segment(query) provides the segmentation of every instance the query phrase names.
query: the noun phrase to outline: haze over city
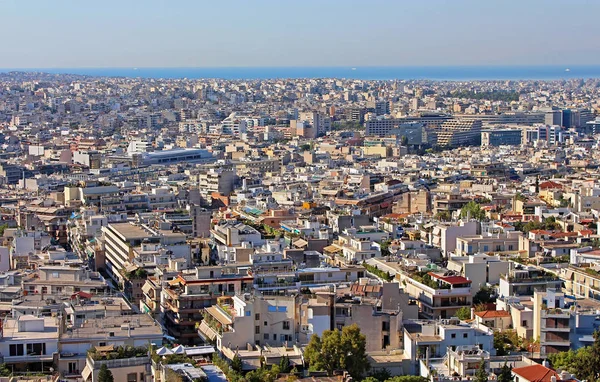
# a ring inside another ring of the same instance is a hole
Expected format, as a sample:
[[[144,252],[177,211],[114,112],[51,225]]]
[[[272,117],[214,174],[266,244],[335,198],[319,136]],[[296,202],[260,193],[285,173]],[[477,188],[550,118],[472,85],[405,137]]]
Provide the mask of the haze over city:
[[[2,42],[0,46],[0,382],[600,382],[600,30],[598,1],[354,1],[266,1],[1,1]]]
[[[3,40],[0,68],[151,67],[327,66],[498,65],[587,65],[600,63],[600,26],[597,21],[600,5],[598,1],[512,0],[499,2],[468,0],[446,1],[341,0],[323,1],[239,1],[118,1],[114,0],[93,2],[35,0],[31,1],[3,0],[0,4],[4,34],[10,37]]]

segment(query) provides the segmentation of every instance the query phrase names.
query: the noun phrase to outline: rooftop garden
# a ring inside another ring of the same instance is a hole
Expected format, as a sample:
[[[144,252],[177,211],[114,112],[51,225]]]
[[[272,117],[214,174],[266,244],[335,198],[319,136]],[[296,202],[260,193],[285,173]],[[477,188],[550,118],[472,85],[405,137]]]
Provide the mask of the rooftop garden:
[[[427,271],[423,271],[419,272],[411,273],[411,278],[431,288],[436,289],[451,289],[451,285],[447,283],[442,282],[433,278]]]
[[[377,268],[376,266],[370,265],[365,262],[363,262],[362,266],[369,272],[382,279],[389,282],[393,280],[395,278],[388,272],[386,272]]]
[[[148,356],[148,348],[144,346],[137,347],[129,346],[118,346],[114,347],[111,346],[107,347],[94,347],[88,350],[88,356],[95,361],[101,361],[121,359],[131,358],[142,357]]]

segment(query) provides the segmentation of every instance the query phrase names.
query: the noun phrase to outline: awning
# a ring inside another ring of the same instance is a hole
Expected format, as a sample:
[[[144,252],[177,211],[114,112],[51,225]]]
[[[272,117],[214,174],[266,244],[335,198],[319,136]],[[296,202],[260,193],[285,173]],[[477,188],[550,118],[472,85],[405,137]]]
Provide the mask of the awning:
[[[209,340],[214,341],[217,335],[217,333],[211,328],[203,321],[202,321],[199,328],[199,331],[207,337],[208,337]]]
[[[145,282],[142,286],[142,291],[147,294],[149,294],[152,289],[153,291],[153,288],[151,284],[147,282]]]
[[[299,247],[304,247],[308,245],[308,242],[306,240],[302,239],[297,239],[297,240],[293,242],[294,246]]]
[[[564,278],[567,280],[572,280],[573,278],[573,271],[568,269],[566,270],[566,274]]]
[[[104,346],[96,346],[95,349],[98,352],[110,352],[114,350],[114,345],[112,344]]]
[[[341,251],[342,249],[334,245],[330,245],[323,248],[323,250],[324,252],[333,253]]]
[[[92,371],[87,364],[82,371],[82,376],[84,381],[88,381],[92,373]]]
[[[80,291],[79,291],[71,295],[71,299],[73,299],[77,296],[79,296],[81,298],[87,299],[91,299],[92,297],[92,295],[88,293]]]
[[[220,311],[217,307],[213,306],[206,308],[206,311],[223,325],[230,325],[234,322],[232,320]]]

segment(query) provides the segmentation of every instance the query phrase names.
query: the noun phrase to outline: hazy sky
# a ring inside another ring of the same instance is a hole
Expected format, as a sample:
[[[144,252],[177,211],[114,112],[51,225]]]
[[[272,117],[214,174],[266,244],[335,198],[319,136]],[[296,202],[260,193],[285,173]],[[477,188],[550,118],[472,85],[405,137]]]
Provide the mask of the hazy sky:
[[[600,64],[600,0],[362,0],[100,0],[0,0],[0,23],[1,29],[0,68],[98,67],[195,67],[234,66],[346,66],[475,65]]]

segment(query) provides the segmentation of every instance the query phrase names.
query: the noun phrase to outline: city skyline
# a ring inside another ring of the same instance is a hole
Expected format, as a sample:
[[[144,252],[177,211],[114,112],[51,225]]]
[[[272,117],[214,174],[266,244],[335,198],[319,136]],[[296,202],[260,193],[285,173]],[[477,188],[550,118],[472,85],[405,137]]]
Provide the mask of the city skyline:
[[[346,1],[283,3],[273,1],[235,2],[224,4],[183,1],[176,7],[163,1],[154,0],[142,3],[110,1],[96,4],[68,1],[57,3],[31,2],[26,6],[16,1],[0,1],[5,17],[5,31],[14,31],[4,42],[0,68],[157,67],[272,67],[337,66],[411,66],[416,65],[447,66],[550,65],[593,65],[600,62],[600,43],[594,38],[600,31],[594,17],[600,9],[600,4],[587,1],[532,1],[524,4],[514,1],[503,2],[501,7],[491,2],[459,1],[430,1],[425,4],[386,1],[362,2]]]

